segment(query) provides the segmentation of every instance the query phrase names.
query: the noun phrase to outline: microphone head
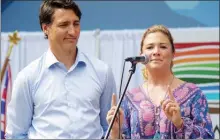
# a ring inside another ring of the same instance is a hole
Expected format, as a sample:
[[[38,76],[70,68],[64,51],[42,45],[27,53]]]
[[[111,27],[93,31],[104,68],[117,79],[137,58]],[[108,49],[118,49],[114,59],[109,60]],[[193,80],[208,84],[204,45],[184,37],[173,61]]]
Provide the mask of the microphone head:
[[[149,59],[147,55],[140,55],[142,56],[129,57],[125,59],[125,61],[129,61],[133,63],[140,63],[144,64],[144,65],[148,63]]]
[[[144,61],[141,63],[145,65],[149,62],[149,57],[145,54],[143,55],[144,57]]]

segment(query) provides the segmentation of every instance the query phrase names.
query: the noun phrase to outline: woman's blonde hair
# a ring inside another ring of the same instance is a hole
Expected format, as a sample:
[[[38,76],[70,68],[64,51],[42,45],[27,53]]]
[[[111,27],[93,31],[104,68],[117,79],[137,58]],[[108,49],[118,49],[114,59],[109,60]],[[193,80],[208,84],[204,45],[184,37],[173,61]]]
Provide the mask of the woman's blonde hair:
[[[145,33],[143,35],[141,42],[140,52],[143,53],[142,50],[144,44],[144,40],[148,34],[158,32],[160,32],[167,36],[167,37],[170,42],[173,54],[174,52],[175,54],[175,49],[172,35],[171,34],[167,27],[166,27],[163,25],[154,25],[150,27],[145,31]],[[142,70],[142,73],[145,80],[147,80],[147,70],[145,66]],[[171,63],[171,69],[173,65],[173,60]]]

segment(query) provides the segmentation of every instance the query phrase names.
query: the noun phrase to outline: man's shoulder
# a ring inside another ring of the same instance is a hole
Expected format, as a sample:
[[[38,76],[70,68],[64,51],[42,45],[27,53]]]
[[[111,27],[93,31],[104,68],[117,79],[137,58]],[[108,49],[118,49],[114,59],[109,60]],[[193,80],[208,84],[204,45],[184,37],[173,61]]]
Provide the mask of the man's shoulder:
[[[26,66],[18,73],[18,77],[25,76],[26,78],[30,78],[31,77],[36,76],[36,74],[39,74],[43,64],[44,53],[43,55],[36,59],[31,62]]]
[[[109,67],[109,65],[105,62],[93,56],[83,53],[82,53],[86,59],[86,64],[90,65],[96,69],[99,70],[103,70],[107,71]]]

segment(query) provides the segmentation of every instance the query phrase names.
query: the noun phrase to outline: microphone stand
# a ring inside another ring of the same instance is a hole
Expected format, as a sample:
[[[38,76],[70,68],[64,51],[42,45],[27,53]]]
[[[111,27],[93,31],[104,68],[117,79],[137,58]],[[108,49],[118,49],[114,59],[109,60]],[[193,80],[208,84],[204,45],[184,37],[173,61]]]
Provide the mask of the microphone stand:
[[[132,76],[135,72],[136,68],[136,64],[138,63],[134,62],[131,61],[132,65],[129,71],[130,73],[128,80],[123,93],[121,96],[116,108],[116,111],[115,109],[114,115],[111,121],[105,136],[104,139],[108,139],[109,134],[111,130],[116,117],[118,111],[124,96],[126,92],[128,86],[130,82]]]

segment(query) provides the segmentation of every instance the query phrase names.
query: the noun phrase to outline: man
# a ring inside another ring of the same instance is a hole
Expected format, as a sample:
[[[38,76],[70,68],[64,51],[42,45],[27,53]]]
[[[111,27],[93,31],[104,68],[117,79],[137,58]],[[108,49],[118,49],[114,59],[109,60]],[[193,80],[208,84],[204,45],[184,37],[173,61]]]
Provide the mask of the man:
[[[76,45],[80,34],[80,24],[81,12],[77,5],[71,0],[46,0],[41,4],[40,14],[39,16],[41,28],[49,42],[49,50],[39,58],[30,64],[19,73],[14,83],[12,97],[7,110],[7,119],[6,138],[18,139],[23,138],[37,139],[50,138],[57,139],[61,138],[70,139],[100,139],[104,134],[108,126],[105,119],[107,112],[110,108],[112,92],[115,92],[115,82],[110,68],[103,62],[95,58],[91,58],[87,56],[78,49]]]

